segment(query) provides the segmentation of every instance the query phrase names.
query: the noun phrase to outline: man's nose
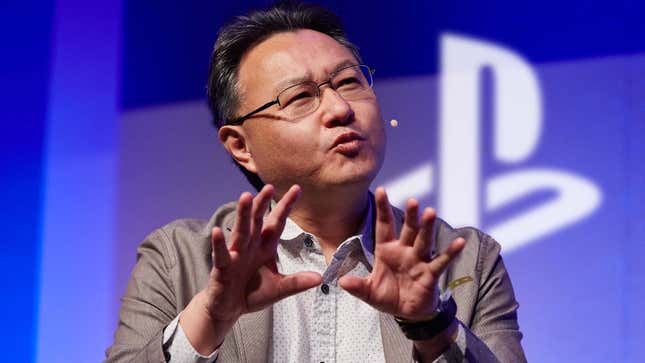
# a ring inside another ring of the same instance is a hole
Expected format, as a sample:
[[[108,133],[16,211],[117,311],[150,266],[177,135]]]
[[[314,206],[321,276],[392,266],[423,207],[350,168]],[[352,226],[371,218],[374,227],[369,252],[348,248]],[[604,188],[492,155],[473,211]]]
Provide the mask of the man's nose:
[[[323,87],[320,92],[320,98],[322,113],[322,122],[327,127],[332,127],[349,124],[354,121],[354,112],[351,106],[337,91],[330,87]]]

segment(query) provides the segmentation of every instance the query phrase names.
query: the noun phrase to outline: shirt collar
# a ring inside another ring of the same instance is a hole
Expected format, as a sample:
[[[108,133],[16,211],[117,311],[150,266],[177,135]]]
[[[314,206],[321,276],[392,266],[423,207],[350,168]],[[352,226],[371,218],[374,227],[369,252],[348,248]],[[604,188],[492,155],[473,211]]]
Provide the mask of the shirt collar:
[[[362,249],[365,256],[370,265],[373,266],[374,254],[374,221],[373,214],[374,212],[373,199],[370,193],[368,200],[368,208],[362,222],[359,234],[349,237],[346,241],[358,238],[361,244]],[[313,235],[305,231],[291,219],[287,217],[280,239],[287,241],[295,239],[304,234]],[[271,202],[273,207],[275,202]]]

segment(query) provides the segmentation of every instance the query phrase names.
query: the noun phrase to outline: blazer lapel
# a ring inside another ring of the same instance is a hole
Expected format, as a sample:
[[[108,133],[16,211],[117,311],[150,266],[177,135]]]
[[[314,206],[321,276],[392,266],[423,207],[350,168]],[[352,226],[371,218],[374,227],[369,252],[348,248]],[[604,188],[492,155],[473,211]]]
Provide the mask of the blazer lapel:
[[[270,350],[272,327],[272,310],[270,307],[260,311],[243,315],[235,325],[233,329],[240,362],[252,363],[267,362]]]
[[[225,340],[220,350],[218,361],[229,362],[237,362],[252,363],[267,362],[270,351],[272,328],[272,309],[269,307],[262,310],[252,313],[245,314],[240,317]],[[235,221],[235,213],[230,213],[222,223],[222,231],[228,244],[232,243],[230,237]],[[208,230],[212,229],[211,225]]]
[[[380,313],[380,324],[385,360],[388,363],[406,363],[413,362],[413,343],[403,335],[393,316],[384,313]]]

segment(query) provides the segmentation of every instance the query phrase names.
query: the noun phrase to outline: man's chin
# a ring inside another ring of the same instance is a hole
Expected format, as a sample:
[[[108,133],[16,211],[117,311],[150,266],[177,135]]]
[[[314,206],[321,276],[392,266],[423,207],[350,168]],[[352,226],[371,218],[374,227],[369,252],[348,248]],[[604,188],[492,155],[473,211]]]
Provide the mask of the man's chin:
[[[340,188],[345,187],[360,188],[361,186],[367,189],[378,173],[378,168],[349,168],[349,170],[342,170],[345,168],[341,168],[327,177],[324,183],[334,187]]]

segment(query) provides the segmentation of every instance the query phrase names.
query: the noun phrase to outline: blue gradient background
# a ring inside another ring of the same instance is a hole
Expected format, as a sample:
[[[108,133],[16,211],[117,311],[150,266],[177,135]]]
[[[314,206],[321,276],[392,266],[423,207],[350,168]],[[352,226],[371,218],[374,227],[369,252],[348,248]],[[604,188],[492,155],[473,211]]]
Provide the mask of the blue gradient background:
[[[268,2],[264,1],[179,3],[170,1],[7,1],[2,4],[0,74],[4,140],[0,145],[3,247],[3,362],[88,362],[101,360],[115,328],[119,301],[140,240],[154,228],[179,217],[207,217],[211,210],[246,188],[217,145],[204,106],[204,87],[209,55],[218,28],[227,18]],[[645,318],[640,302],[645,298],[645,165],[641,159],[645,152],[645,3],[634,1],[558,2],[550,0],[527,4],[514,1],[467,2],[455,1],[381,3],[322,1],[342,16],[351,39],[359,45],[363,58],[377,68],[377,86],[384,84],[380,96],[385,116],[401,119],[400,133],[390,132],[390,147],[380,183],[414,167],[419,159],[435,161],[440,33],[452,32],[490,41],[523,56],[533,67],[540,81],[544,106],[544,130],[537,151],[518,167],[551,167],[584,175],[603,191],[603,204],[587,218],[504,255],[520,302],[520,324],[525,335],[524,346],[530,361],[639,362]],[[550,198],[547,192],[483,218],[483,228]],[[391,91],[401,82],[422,85],[428,92],[403,99]],[[483,178],[506,171],[507,167],[483,158]],[[426,128],[406,130],[405,124],[414,115],[423,115]],[[183,136],[182,123],[193,125],[205,131]],[[436,205],[434,193],[423,202]],[[403,137],[416,130],[416,140]],[[186,106],[196,112],[176,111]],[[210,166],[222,174],[211,175]]]

